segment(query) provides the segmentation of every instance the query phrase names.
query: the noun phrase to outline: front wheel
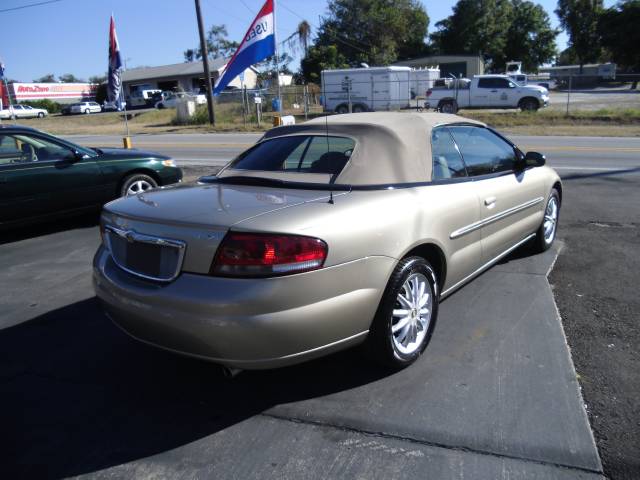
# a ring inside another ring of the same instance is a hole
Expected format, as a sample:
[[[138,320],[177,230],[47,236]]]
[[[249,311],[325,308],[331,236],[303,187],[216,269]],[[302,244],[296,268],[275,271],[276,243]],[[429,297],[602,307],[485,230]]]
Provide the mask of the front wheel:
[[[520,102],[520,107],[521,111],[535,112],[539,109],[539,105],[538,101],[532,98],[528,98],[523,100]]]
[[[39,117],[37,118],[42,118],[44,117],[44,113],[43,112],[39,112],[37,116]]]
[[[122,197],[140,194],[157,187],[157,182],[149,176],[144,174],[132,174],[125,178],[122,184],[121,193],[120,191]]]
[[[559,193],[554,187],[550,194],[545,208],[543,220],[536,234],[534,247],[535,251],[540,252],[548,250],[554,242],[556,235],[560,209],[560,200]]]
[[[89,109],[85,109],[84,112],[85,114],[89,114],[91,113]]]
[[[410,257],[401,261],[396,267],[388,283],[373,321],[365,348],[369,356],[378,363],[391,368],[403,368],[415,362],[425,349],[431,337],[436,322],[438,310],[438,291],[437,280],[434,270],[426,260],[420,257]]]

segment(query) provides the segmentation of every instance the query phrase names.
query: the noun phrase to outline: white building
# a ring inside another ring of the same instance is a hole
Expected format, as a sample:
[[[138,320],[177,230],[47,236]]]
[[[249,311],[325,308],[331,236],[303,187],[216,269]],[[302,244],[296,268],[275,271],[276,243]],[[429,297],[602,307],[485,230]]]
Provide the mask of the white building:
[[[152,67],[140,67],[127,70],[122,73],[122,80],[125,97],[132,96],[136,91],[158,89],[166,91],[204,92],[206,88],[204,79],[203,64],[199,61]],[[243,85],[250,89],[255,88],[257,81],[257,71],[251,66],[232,81],[229,86],[239,88]],[[209,60],[209,68],[211,73],[212,87],[222,73],[228,59],[220,59]]]

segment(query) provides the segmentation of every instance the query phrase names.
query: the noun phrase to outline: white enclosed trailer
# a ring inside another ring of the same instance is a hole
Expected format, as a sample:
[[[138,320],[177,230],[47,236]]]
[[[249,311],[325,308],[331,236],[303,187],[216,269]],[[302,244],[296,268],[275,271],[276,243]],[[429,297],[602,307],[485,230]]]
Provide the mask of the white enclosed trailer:
[[[340,113],[385,110],[394,110],[409,107],[411,96],[411,67],[405,67],[391,66],[386,67],[356,68],[352,69],[326,70],[321,72],[323,106],[325,111],[334,111]]]

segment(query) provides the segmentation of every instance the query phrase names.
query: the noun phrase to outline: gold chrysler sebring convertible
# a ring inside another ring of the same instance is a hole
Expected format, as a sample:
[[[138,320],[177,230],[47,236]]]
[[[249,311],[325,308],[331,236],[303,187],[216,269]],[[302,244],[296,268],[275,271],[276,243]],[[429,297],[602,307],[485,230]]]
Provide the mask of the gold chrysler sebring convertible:
[[[434,113],[360,113],[313,120],[300,125],[275,128],[213,176],[200,178],[197,184],[181,185],[141,193],[106,204],[101,219],[102,244],[94,258],[94,287],[112,321],[136,339],[175,352],[212,361],[232,369],[270,368],[301,362],[362,343],[373,359],[395,368],[413,363],[427,347],[437,319],[439,301],[525,242],[531,241],[539,252],[549,248],[555,237],[563,190],[558,174],[546,165],[544,156],[533,151],[525,154],[503,136],[483,124],[453,115]]]

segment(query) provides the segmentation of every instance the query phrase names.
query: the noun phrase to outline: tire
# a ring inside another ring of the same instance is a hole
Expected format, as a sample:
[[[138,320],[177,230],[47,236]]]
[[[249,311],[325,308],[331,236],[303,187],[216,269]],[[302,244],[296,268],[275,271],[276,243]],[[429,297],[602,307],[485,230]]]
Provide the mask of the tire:
[[[162,109],[166,108],[163,106],[165,105],[161,103],[157,105],[157,109]]]
[[[39,118],[43,118],[45,116],[43,112],[39,112],[37,116]]]
[[[90,110],[91,109],[85,109],[84,112],[85,114],[89,114],[91,113]]]
[[[545,207],[543,220],[536,233],[533,246],[534,252],[539,253],[546,251],[551,247],[555,239],[557,231],[557,224],[559,219],[560,207],[560,198],[558,190],[553,188],[550,193],[549,198]]]
[[[522,100],[521,100],[519,105],[522,112],[523,111],[531,111],[536,112],[539,108],[539,104],[537,100],[532,98],[526,98]]]
[[[335,112],[339,114],[345,114],[349,112],[348,107],[347,105],[341,104],[336,107]]]
[[[435,326],[438,310],[438,285],[434,270],[426,260],[420,257],[409,257],[401,261],[394,270],[384,292],[370,330],[365,346],[366,354],[375,362],[393,369],[405,368],[415,362],[423,352],[429,342]],[[419,291],[422,287],[425,294],[419,297],[418,303],[414,303],[410,291]],[[397,327],[405,321],[405,327]],[[405,317],[402,312],[408,313]]]
[[[143,193],[158,186],[157,182],[151,177],[144,174],[137,173],[127,176],[124,180],[120,192],[120,196],[124,197],[141,193]]]
[[[438,110],[442,113],[452,114],[456,114],[458,110],[458,108],[457,103],[453,100],[447,100],[449,101],[444,101],[439,104]]]
[[[367,109],[364,105],[360,104],[355,104],[357,105],[353,105],[352,110],[353,113],[359,113],[366,112],[367,110]]]

